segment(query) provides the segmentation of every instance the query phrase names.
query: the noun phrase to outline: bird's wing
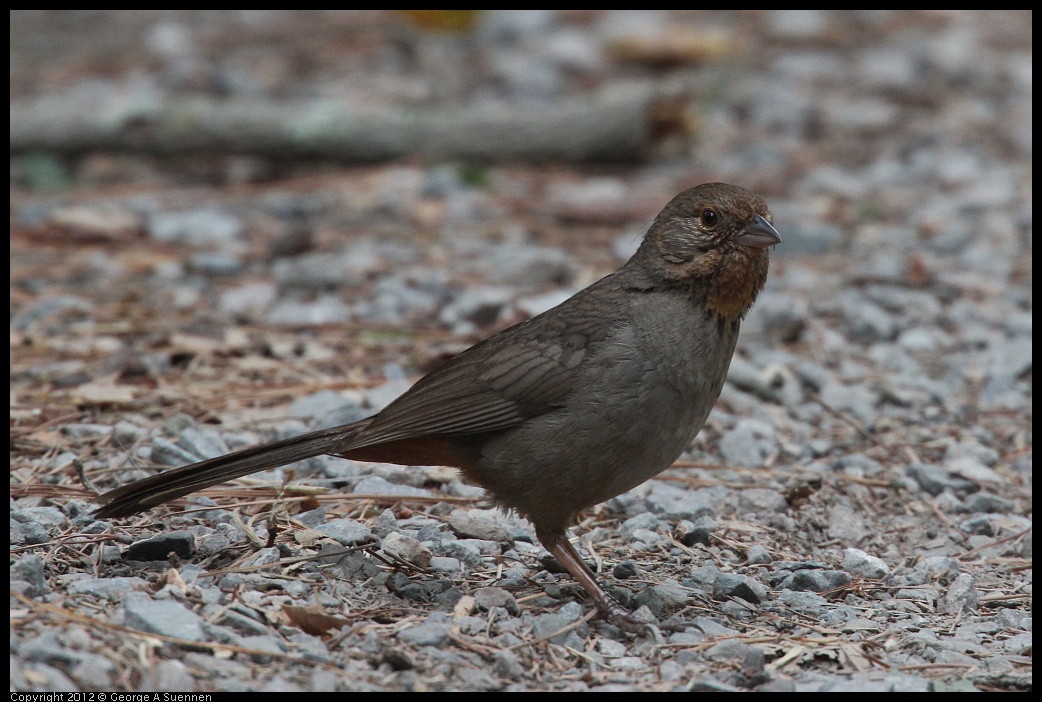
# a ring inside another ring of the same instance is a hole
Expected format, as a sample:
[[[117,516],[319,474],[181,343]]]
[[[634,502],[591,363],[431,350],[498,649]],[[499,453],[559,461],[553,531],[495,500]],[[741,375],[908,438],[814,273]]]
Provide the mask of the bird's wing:
[[[409,390],[374,417],[369,427],[341,449],[345,451],[386,442],[425,436],[463,436],[513,428],[528,418],[551,411],[561,406],[581,375],[577,368],[588,361],[593,349],[611,330],[611,322],[602,314],[583,315],[581,303],[568,318],[568,329],[561,327],[561,315],[540,316],[480,343],[450,360],[446,365],[421,379]]]

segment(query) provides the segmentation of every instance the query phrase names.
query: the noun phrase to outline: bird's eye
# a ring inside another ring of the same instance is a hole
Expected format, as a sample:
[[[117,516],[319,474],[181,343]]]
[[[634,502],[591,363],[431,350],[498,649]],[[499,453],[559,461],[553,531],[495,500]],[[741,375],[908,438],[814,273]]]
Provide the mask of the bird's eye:
[[[715,210],[707,208],[701,212],[700,219],[703,225],[708,228],[712,228],[717,225],[719,217]]]

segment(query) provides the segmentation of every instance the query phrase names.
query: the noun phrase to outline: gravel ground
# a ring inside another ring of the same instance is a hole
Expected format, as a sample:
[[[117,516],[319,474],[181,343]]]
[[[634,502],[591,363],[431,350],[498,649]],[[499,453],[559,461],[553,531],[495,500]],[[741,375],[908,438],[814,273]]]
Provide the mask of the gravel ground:
[[[680,152],[631,165],[466,165],[409,160],[361,167],[279,162],[251,156],[13,155],[11,163],[11,691],[654,690],[893,691],[1031,689],[1032,564],[1031,13],[1004,12],[487,12],[464,35],[420,30],[384,13],[12,13],[12,101],[61,92],[251,95],[276,98],[337,94],[388,106],[501,99],[543,102],[626,81],[666,81],[691,90],[691,142]],[[504,326],[549,308],[628,258],[652,215],[679,189],[708,180],[735,182],[765,195],[781,235],[767,288],[746,322],[723,396],[689,453],[659,477],[588,512],[574,532],[581,550],[624,604],[655,616],[663,626],[634,638],[596,619],[580,588],[549,558],[524,520],[492,510],[452,471],[319,458],[251,477],[133,519],[93,520],[91,495],[166,467],[365,416],[383,406],[439,361]],[[710,38],[724,47],[719,56],[694,55]],[[666,61],[647,48],[675,48]]]

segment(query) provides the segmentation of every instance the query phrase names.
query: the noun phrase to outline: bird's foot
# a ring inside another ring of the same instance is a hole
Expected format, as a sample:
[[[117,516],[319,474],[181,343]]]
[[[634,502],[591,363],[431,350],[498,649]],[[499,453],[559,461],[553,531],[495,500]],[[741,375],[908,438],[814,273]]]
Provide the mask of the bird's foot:
[[[647,627],[657,624],[654,620],[646,621],[639,618],[627,609],[619,601],[605,593],[605,597],[598,599],[596,604],[603,618],[609,623],[628,633],[638,634],[644,631]]]

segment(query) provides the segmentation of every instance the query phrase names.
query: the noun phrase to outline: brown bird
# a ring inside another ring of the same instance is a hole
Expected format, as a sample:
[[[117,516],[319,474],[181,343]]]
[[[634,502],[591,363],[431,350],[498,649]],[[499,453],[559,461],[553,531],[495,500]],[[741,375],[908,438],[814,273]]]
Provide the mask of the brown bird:
[[[215,484],[321,454],[393,464],[455,466],[503,507],[514,509],[533,523],[539,540],[591,595],[604,617],[621,628],[634,632],[644,625],[606,592],[565,535],[580,511],[635,487],[667,468],[693,441],[722,390],[742,320],[766,283],[769,247],[781,242],[764,199],[746,188],[712,182],[679,193],[657,216],[635,254],[623,267],[550,310],[500,332],[466,350],[426,376],[378,414],[359,421],[239,451],[152,476],[101,495],[98,517],[125,517]]]

